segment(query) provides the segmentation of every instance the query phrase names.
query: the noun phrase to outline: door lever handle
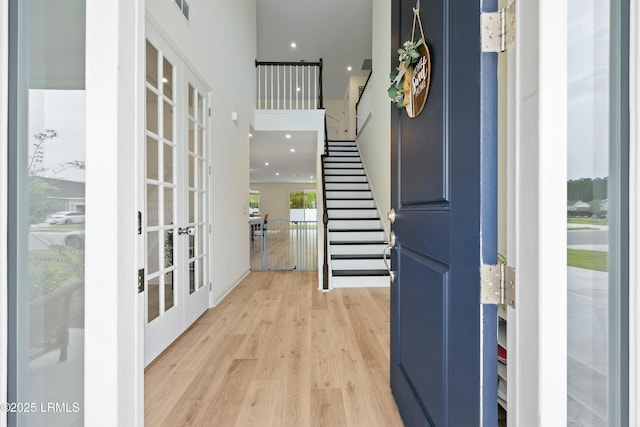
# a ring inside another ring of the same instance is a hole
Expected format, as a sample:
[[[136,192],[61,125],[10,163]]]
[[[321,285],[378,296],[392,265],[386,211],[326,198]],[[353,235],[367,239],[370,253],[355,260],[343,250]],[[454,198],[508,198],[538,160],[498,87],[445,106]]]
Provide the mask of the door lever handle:
[[[191,235],[195,235],[195,227],[193,226],[188,226],[186,227],[179,227],[177,231],[178,233],[178,235],[182,235],[186,234]]]
[[[390,240],[388,244],[383,251],[383,261],[387,270],[389,273],[391,283],[393,283],[395,279],[395,274],[392,270],[387,257],[390,251],[394,248],[396,240],[394,231],[393,233],[392,231],[390,235]]]

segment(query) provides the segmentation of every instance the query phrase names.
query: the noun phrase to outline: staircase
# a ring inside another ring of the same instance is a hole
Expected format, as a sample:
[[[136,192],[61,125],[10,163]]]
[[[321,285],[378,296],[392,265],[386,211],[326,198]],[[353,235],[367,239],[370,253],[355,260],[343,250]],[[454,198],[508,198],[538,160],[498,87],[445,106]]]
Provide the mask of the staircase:
[[[389,275],[384,263],[382,254],[385,247],[385,234],[360,157],[355,141],[328,141],[328,154],[323,158],[326,204],[328,216],[329,266],[331,287],[372,287],[389,285]]]

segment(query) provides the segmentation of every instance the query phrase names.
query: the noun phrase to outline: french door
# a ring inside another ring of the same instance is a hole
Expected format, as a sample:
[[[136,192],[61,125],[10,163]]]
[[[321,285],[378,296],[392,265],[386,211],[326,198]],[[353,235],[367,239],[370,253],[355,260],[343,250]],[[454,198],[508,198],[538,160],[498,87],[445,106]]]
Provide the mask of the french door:
[[[207,90],[174,52],[157,36],[150,32],[146,44],[146,97],[144,192],[145,211],[143,231],[145,235],[145,366],[149,363],[180,335],[209,305],[208,271],[208,193],[209,167],[208,136],[208,99]]]

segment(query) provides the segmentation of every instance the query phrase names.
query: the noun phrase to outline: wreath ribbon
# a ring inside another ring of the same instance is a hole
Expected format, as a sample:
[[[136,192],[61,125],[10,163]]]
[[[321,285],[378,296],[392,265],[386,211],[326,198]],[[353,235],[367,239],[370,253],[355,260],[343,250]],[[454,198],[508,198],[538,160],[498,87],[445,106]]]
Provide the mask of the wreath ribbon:
[[[413,43],[415,39],[415,34],[416,22],[417,20],[419,26],[421,37],[421,41],[422,39],[424,44],[425,40],[423,28],[420,16],[420,0],[416,0],[416,6],[413,10],[414,14],[413,20],[411,42]],[[411,90],[410,79],[406,79],[403,85],[404,98],[403,103],[405,106],[409,104],[411,96]],[[399,76],[402,75],[403,77],[407,70],[408,72],[409,67],[403,67],[404,71],[399,72]]]

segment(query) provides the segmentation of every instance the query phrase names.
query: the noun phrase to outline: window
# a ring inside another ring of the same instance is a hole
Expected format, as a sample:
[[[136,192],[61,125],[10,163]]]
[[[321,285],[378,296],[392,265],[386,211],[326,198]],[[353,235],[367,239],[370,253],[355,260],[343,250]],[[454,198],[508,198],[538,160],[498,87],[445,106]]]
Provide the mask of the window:
[[[290,221],[316,221],[317,216],[316,199],[316,190],[304,190],[302,191],[290,191],[289,196]]]
[[[251,190],[249,196],[249,210],[250,216],[259,216],[260,214],[260,192],[256,190]]]
[[[9,120],[9,213],[10,247],[7,253],[9,284],[9,316],[8,401],[32,405],[29,411],[20,410],[7,413],[8,425],[36,425],[59,426],[81,425],[83,421],[84,373],[84,247],[85,235],[84,212],[85,200],[85,1],[65,2],[64,7],[51,7],[51,2],[33,2],[13,0],[10,5],[10,56],[17,59],[9,64],[12,70],[9,86],[15,89],[8,100],[12,115]],[[49,405],[55,402],[56,410],[52,412]]]

